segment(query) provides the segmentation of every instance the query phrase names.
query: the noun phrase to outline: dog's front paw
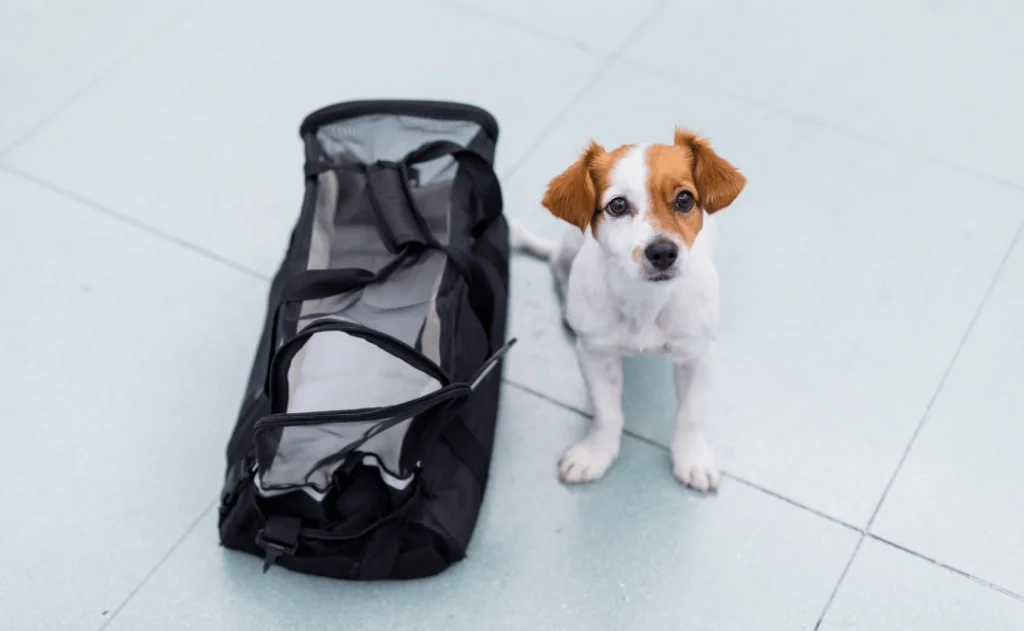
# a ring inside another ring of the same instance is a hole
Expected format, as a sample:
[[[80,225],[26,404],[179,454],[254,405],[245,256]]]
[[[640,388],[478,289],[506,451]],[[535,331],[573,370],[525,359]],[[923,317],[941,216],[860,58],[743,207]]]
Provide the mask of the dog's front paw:
[[[720,473],[713,453],[704,438],[703,434],[695,433],[676,440],[672,447],[673,473],[676,479],[688,487],[704,493],[717,490],[720,480]]]
[[[598,480],[605,474],[618,455],[619,447],[618,439],[605,438],[592,435],[582,441],[570,447],[563,455],[559,463],[559,477],[563,483],[584,483]]]

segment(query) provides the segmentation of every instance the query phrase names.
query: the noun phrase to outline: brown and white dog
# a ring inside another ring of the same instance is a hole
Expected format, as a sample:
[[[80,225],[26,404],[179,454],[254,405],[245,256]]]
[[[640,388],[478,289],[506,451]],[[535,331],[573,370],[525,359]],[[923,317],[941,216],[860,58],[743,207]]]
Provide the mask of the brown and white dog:
[[[563,293],[565,320],[575,333],[578,359],[594,410],[594,423],[587,436],[564,452],[559,464],[560,479],[568,483],[592,482],[603,476],[618,455],[624,420],[621,405],[623,356],[662,353],[672,359],[678,404],[670,443],[674,475],[683,484],[703,492],[716,490],[721,475],[703,432],[708,385],[715,358],[720,285],[713,260],[716,236],[713,214],[731,204],[745,186],[745,176],[713,150],[706,139],[677,128],[673,144],[624,145],[609,152],[593,141],[579,159],[549,184],[542,203],[553,215],[575,226],[558,245],[541,240],[512,221],[512,246],[548,259]]]

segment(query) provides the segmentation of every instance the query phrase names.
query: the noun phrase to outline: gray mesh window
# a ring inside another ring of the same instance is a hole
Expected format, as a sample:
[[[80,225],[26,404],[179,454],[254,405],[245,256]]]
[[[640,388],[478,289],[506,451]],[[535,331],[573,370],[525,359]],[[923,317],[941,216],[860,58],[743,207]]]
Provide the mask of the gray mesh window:
[[[289,392],[287,413],[341,410],[395,405],[439,389],[439,382],[370,343],[341,332],[316,332],[294,358],[288,372]],[[349,320],[386,333],[414,347],[418,344],[424,355],[439,364],[439,324],[435,302],[447,259],[442,252],[430,251],[414,264],[399,269],[385,281],[342,295],[302,303],[299,329],[325,319]],[[394,258],[380,237],[366,197],[366,179],[358,171],[340,170],[319,174],[319,189],[307,269],[359,268],[377,272]],[[473,122],[437,120],[411,116],[375,114],[357,117],[322,127],[316,136],[327,158],[338,163],[372,163],[379,160],[397,161],[427,141],[449,140],[466,146],[481,129]],[[257,485],[265,495],[300,486],[315,497],[325,491],[340,462],[317,466],[374,430],[375,421],[284,427],[271,465],[260,472]],[[447,157],[416,166],[416,176],[409,189],[415,204],[434,237],[443,244],[449,242],[449,205],[458,163]],[[357,449],[362,462],[381,468],[385,482],[400,488],[409,482],[400,478],[399,459],[409,419],[376,434]]]

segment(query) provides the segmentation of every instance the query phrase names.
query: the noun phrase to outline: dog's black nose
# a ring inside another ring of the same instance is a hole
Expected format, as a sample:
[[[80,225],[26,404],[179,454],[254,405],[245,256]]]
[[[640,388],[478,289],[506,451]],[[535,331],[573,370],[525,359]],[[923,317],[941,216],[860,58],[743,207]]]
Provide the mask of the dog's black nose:
[[[665,240],[660,240],[652,243],[645,248],[645,255],[649,262],[656,268],[660,270],[665,270],[672,266],[676,261],[678,257],[678,248],[673,242]]]

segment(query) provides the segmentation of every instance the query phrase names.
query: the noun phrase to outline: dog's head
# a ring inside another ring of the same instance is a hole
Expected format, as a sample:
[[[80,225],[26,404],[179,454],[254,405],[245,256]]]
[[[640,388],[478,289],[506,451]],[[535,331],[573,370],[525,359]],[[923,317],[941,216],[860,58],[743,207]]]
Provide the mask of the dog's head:
[[[707,140],[691,132],[677,128],[673,145],[626,145],[610,151],[593,142],[573,165],[550,182],[542,202],[551,213],[585,231],[589,227],[607,255],[632,277],[649,281],[668,281],[685,272],[689,253],[703,225],[705,212],[709,214],[727,207],[739,194],[747,181],[738,170],[714,152]]]

